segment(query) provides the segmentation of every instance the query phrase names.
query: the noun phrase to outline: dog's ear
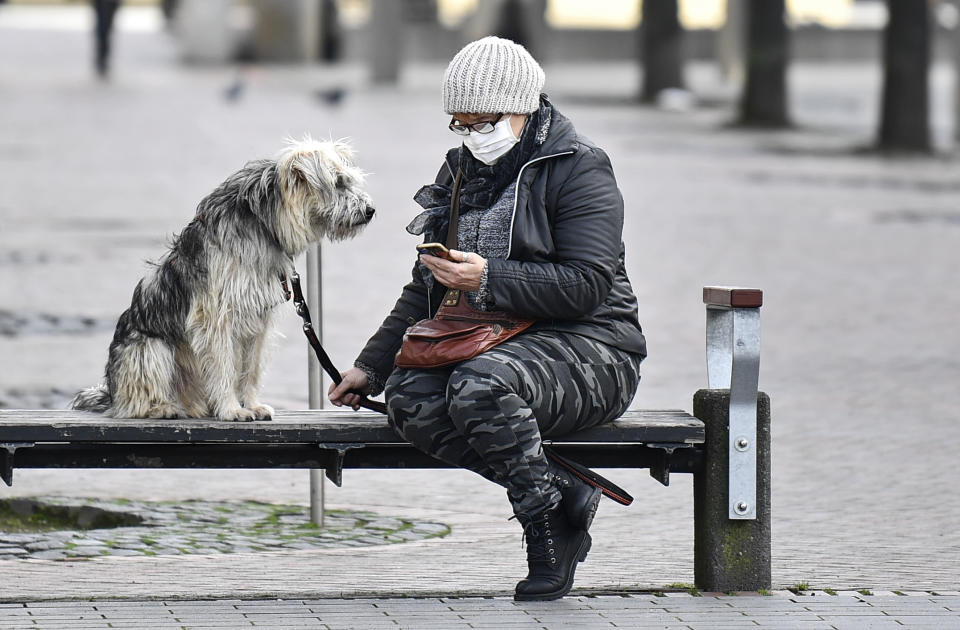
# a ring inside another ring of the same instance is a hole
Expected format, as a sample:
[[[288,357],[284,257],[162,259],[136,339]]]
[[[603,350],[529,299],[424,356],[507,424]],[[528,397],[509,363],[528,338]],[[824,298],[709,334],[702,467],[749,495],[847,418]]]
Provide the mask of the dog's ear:
[[[294,162],[291,168],[293,179],[298,183],[307,183],[308,179],[306,174],[301,166],[295,162]]]
[[[298,156],[292,156],[286,165],[287,177],[287,184],[292,187],[309,186],[309,175],[307,174],[306,165],[302,163]]]

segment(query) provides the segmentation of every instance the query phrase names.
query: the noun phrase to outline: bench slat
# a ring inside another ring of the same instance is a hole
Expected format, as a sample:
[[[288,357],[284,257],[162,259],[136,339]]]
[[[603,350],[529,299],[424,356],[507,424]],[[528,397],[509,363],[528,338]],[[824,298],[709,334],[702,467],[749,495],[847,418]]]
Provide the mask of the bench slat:
[[[278,411],[273,421],[244,423],[223,422],[212,419],[168,420],[106,418],[98,414],[68,410],[0,410],[0,443],[23,442],[85,442],[204,443],[397,443],[402,442],[381,414],[348,410],[312,410]],[[630,410],[614,423],[588,429],[556,441],[593,443],[608,442],[667,442],[697,444],[704,442],[704,423],[682,410]]]

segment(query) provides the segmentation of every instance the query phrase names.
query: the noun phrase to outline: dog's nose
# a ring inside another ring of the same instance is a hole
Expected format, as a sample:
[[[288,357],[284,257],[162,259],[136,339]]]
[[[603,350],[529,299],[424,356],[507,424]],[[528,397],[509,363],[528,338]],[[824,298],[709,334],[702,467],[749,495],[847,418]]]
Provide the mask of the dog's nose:
[[[376,211],[374,207],[372,206],[367,206],[365,212],[365,219],[368,221],[372,219]]]

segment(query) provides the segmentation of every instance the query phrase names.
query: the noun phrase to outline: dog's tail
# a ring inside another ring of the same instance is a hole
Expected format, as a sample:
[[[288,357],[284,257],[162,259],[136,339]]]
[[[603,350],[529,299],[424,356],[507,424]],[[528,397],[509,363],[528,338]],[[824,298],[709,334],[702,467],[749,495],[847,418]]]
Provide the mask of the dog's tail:
[[[111,407],[112,403],[112,398],[106,384],[102,382],[94,386],[78,392],[70,402],[70,408],[72,409],[103,413]]]

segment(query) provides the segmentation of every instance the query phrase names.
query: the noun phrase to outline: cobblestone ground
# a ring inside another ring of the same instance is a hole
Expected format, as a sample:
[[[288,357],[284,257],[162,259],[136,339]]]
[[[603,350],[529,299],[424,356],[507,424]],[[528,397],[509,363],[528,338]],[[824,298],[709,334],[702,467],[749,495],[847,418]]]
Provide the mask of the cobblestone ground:
[[[454,598],[408,599],[164,601],[146,602],[101,601],[88,603],[54,602],[0,605],[0,628],[139,628],[188,630],[252,627],[282,628],[423,630],[427,628],[450,629],[487,628],[528,630],[557,628],[596,629],[707,630],[757,628],[775,630],[950,630],[960,627],[960,594],[918,593],[906,597],[892,593],[869,595],[842,592],[832,596],[820,592],[797,596],[789,592],[774,592],[770,596],[705,594],[699,596],[672,592],[611,597],[570,597],[557,602],[521,603],[501,598]]]
[[[630,65],[547,67],[549,93],[585,134],[609,150],[627,205],[627,260],[651,349],[636,406],[690,409],[692,392],[704,385],[702,285],[729,284],[764,288],[762,386],[773,400],[773,570],[777,589],[808,581],[811,588],[952,591],[960,584],[960,505],[955,496],[960,429],[957,403],[960,293],[955,290],[960,242],[960,188],[954,154],[925,158],[884,157],[856,151],[868,144],[876,124],[879,68],[871,65],[795,64],[789,76],[796,129],[764,134],[731,129],[729,94],[710,67],[691,64],[688,78],[704,105],[681,115],[626,104],[638,82]],[[434,173],[450,140],[438,102],[439,67],[410,66],[397,88],[369,87],[358,67],[183,68],[162,32],[121,32],[115,73],[107,84],[89,77],[89,37],[84,32],[8,28],[0,6],[0,305],[0,396],[7,406],[61,404],[68,393],[99,379],[114,317],[123,310],[144,265],[189,218],[198,200],[247,159],[272,154],[285,136],[351,137],[380,213],[358,240],[324,246],[324,343],[337,364],[346,367],[388,310],[413,261],[415,240],[402,229],[417,210],[410,195]],[[507,594],[524,571],[520,536],[500,490],[459,471],[347,471],[343,489],[327,488],[330,506],[448,524],[452,533],[445,538],[371,548],[208,556],[110,558],[68,563],[37,560],[1,560],[6,601],[92,597],[326,597],[397,594],[428,597]],[[682,475],[663,489],[642,472],[613,471],[610,476],[639,498],[630,509],[605,503],[594,527],[594,549],[577,574],[578,593],[657,588],[693,581],[691,485]],[[0,496],[51,495],[148,500],[253,500],[305,505],[308,475],[301,471],[22,471]],[[305,407],[305,348],[292,310],[286,317],[265,385],[264,400],[281,408]],[[933,71],[934,126],[939,147],[950,145],[953,80],[947,68]],[[317,96],[332,87],[346,88],[338,108]],[[239,101],[223,97],[240,76],[244,87]]]
[[[114,556],[141,556],[244,553],[317,549],[403,543],[446,535],[450,529],[443,524],[398,519],[370,512],[326,510],[322,527],[315,526],[301,506],[271,504],[259,502],[214,502],[190,500],[164,503],[125,500],[119,501],[78,500],[54,497],[39,497],[35,499],[12,499],[11,508],[28,515],[41,509],[62,508],[77,516],[70,519],[80,525],[89,524],[80,531],[54,531],[19,533],[0,533],[0,558],[26,558],[52,560]],[[112,527],[95,526],[90,522],[102,515],[118,526]]]

